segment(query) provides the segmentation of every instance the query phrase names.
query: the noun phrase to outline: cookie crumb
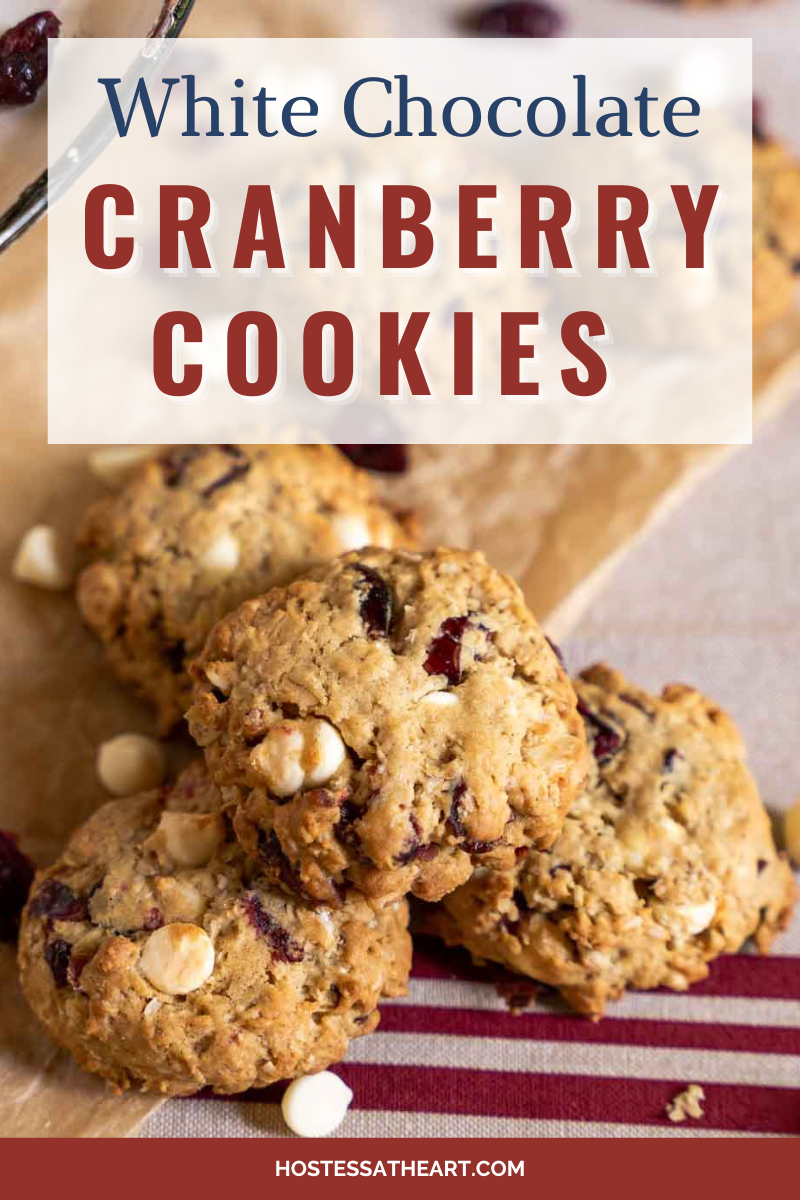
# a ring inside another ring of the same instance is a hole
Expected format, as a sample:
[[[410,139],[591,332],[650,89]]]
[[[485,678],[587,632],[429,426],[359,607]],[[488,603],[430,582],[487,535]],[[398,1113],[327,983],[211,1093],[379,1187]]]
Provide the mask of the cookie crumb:
[[[784,819],[784,842],[785,848],[794,864],[800,867],[800,799],[798,799],[791,809],[786,812]]]
[[[700,1085],[690,1084],[666,1105],[666,1114],[672,1123],[680,1123],[688,1118],[699,1119],[705,1115],[702,1103],[705,1099],[705,1094],[703,1089]]]

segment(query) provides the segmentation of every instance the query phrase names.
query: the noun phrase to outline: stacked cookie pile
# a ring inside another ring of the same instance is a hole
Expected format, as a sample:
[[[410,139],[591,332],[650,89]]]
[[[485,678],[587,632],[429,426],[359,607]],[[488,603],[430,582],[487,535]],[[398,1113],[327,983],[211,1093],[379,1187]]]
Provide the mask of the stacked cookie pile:
[[[797,892],[787,863],[778,853],[733,723],[699,692],[673,685],[654,698],[602,666],[572,682],[515,585],[476,553],[447,549],[418,552],[413,524],[382,506],[368,477],[331,446],[173,447],[136,465],[120,490],[89,510],[79,539],[90,559],[78,582],[78,602],[119,677],[155,705],[162,734],[177,728],[184,711],[197,756],[173,784],[104,805],[74,836],[59,861],[36,877],[21,925],[20,963],[24,993],[54,1038],[113,1085],[186,1095],[206,1086],[229,1093],[319,1071],[342,1058],[350,1040],[376,1028],[380,999],[403,993],[411,966],[408,895],[417,897],[421,927],[559,990],[574,1008],[596,1016],[627,987],[686,987],[707,973],[707,961],[752,937],[763,951],[787,919]]]

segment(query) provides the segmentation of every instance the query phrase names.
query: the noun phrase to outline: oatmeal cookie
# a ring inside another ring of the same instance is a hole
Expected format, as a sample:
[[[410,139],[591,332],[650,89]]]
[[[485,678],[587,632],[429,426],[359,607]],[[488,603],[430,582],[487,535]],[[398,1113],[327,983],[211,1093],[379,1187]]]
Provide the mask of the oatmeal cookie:
[[[754,128],[753,153],[753,328],[758,332],[790,309],[795,300],[800,279],[800,164],[783,145],[766,137],[756,124]]]
[[[482,554],[443,549],[423,554],[372,548],[341,558],[284,588],[245,604],[218,624],[192,668],[196,700],[187,715],[191,732],[230,803],[237,805],[235,826],[247,851],[277,865],[276,875],[316,899],[334,905],[349,883],[375,902],[411,892],[435,900],[466,880],[476,863],[510,864],[519,846],[552,844],[586,768],[585,738],[573,687],[514,583],[488,565]]]
[[[423,918],[425,928],[469,949],[476,958],[495,961],[558,989],[573,1008],[596,1017],[628,987],[685,989],[708,974],[708,960],[737,949],[752,935],[762,953],[787,922],[798,893],[785,858],[776,852],[768,817],[744,763],[744,749],[737,730],[726,714],[694,689],[670,684],[658,699],[627,683],[618,672],[600,665],[585,672],[576,683],[581,710],[594,753],[589,779],[566,819],[562,833],[549,851],[533,851],[510,871],[479,869],[469,882]]]
[[[404,992],[411,960],[405,901],[376,912],[357,896],[337,909],[313,908],[274,890],[257,865],[244,855],[221,808],[219,794],[201,764],[194,764],[169,788],[106,804],[73,837],[59,861],[37,876],[23,919],[19,953],[23,992],[53,1038],[88,1069],[101,1075],[119,1089],[137,1088],[169,1095],[190,1094],[207,1085],[226,1094],[317,1071],[343,1058],[350,1040],[376,1028],[379,998]]]
[[[105,645],[107,657],[119,677],[156,705],[162,733],[178,723],[191,698],[186,663],[201,647],[214,622],[245,599],[290,580],[308,568],[363,545],[410,546],[413,536],[378,500],[370,478],[331,446],[255,445],[173,446],[140,465],[120,493],[101,499],[88,509],[77,540],[94,560],[79,577],[77,596],[84,619]]]

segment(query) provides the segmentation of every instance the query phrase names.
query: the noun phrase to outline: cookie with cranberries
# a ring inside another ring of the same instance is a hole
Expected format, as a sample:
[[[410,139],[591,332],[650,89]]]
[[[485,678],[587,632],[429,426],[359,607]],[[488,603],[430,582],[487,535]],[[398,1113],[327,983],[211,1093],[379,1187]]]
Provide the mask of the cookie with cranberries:
[[[744,747],[732,720],[710,700],[688,686],[669,685],[658,698],[630,684],[616,671],[597,665],[575,681],[593,757],[589,780],[576,800],[554,845],[548,851],[533,851],[509,870],[478,869],[469,882],[423,916],[424,927],[454,945],[463,945],[480,961],[490,960],[558,989],[573,1008],[595,1017],[627,988],[685,988],[707,976],[709,960],[736,950],[751,936],[763,953],[787,923],[798,893],[787,861],[776,851],[769,818],[744,762]]]
[[[244,604],[217,625],[192,669],[196,700],[187,714],[192,735],[204,750],[211,773],[236,803],[235,826],[244,845],[253,855],[280,848],[281,881],[324,903],[335,904],[353,886],[376,904],[410,892],[436,900],[466,880],[479,862],[508,865],[520,847],[551,845],[586,771],[586,740],[572,685],[514,582],[491,567],[480,553],[441,549],[423,554],[374,548],[345,556],[290,585]]]
[[[27,1000],[56,1042],[118,1089],[135,1088],[170,1095],[190,1094],[206,1086],[227,1094],[318,1071],[344,1057],[349,1041],[377,1027],[379,999],[404,993],[410,965],[407,906],[403,900],[378,912],[356,895],[337,908],[312,907],[275,889],[259,864],[244,854],[223,811],[220,795],[200,761],[185,771],[172,787],[106,804],[74,835],[58,862],[37,877],[23,918],[19,951],[22,984]]]
[[[79,544],[92,560],[78,579],[77,598],[85,621],[104,643],[107,659],[118,676],[157,708],[161,732],[167,733],[181,718],[192,697],[185,664],[199,650],[215,621],[239,603],[338,555],[364,545],[410,546],[415,543],[409,522],[402,523],[379,501],[371,478],[329,445],[250,445],[173,446],[155,454],[136,469],[120,492],[97,501],[87,512],[79,534]]]

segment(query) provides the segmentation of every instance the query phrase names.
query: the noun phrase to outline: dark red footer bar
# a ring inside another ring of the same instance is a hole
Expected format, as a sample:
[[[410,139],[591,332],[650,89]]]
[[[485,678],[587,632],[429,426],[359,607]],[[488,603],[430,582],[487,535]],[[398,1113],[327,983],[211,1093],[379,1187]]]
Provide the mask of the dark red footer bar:
[[[466,1200],[499,1200],[500,1196],[536,1197],[543,1192],[571,1198],[610,1189],[618,1200],[675,1200],[675,1194],[756,1197],[774,1182],[793,1184],[798,1152],[794,1140],[771,1141],[764,1147],[753,1141],[665,1140],[584,1140],[573,1150],[557,1139],[404,1138],[401,1134],[393,1138],[281,1139],[239,1138],[235,1148],[192,1138],[190,1146],[170,1140],[94,1142],[91,1149],[62,1140],[57,1154],[32,1154],[29,1147],[8,1144],[4,1154],[4,1177],[9,1196],[23,1187],[34,1195],[80,1193],[82,1200],[141,1200],[143,1189],[158,1196],[229,1197],[262,1193],[284,1197],[371,1197],[428,1195]]]

